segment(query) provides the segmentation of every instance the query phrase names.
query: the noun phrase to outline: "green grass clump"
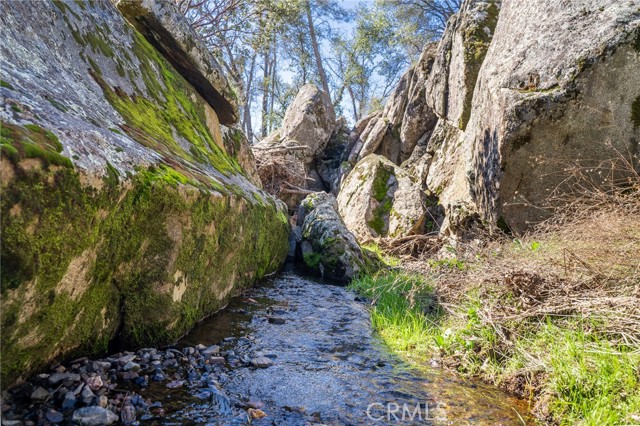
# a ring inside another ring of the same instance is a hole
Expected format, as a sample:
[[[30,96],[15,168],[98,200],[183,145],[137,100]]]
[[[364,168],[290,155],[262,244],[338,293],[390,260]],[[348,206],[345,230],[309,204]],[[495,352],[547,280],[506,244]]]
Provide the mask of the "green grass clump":
[[[540,328],[529,344],[529,349],[520,344],[520,348],[524,353],[533,354],[543,360],[548,367],[550,380],[547,386],[547,392],[554,397],[549,408],[551,412],[561,425],[587,425],[591,426],[631,424],[635,423],[631,416],[640,414],[640,352],[624,345],[615,345],[580,324],[573,325],[569,328],[559,326],[549,321]]]
[[[366,297],[372,299],[371,320],[373,327],[387,345],[394,350],[404,353],[409,356],[418,355],[426,350],[429,344],[429,338],[432,334],[434,314],[427,314],[434,303],[433,289],[421,276],[395,271],[382,271],[373,275],[367,275],[357,278],[350,284],[350,288],[360,293]]]
[[[0,87],[8,88],[9,89],[14,90],[14,87],[9,83],[3,80],[0,80]]]
[[[540,321],[523,321],[511,325],[508,332],[487,320],[487,313],[492,311],[492,304],[515,303],[507,297],[498,297],[481,289],[467,290],[463,303],[450,307],[453,311],[446,315],[436,306],[433,288],[424,276],[394,271],[382,271],[376,274],[366,275],[352,281],[351,288],[372,300],[371,321],[375,330],[388,346],[414,363],[421,364],[430,357],[440,356],[447,359],[463,374],[483,377],[498,384],[519,376],[529,371],[540,371],[545,378],[535,391],[538,397],[547,401],[544,411],[560,426],[580,425],[593,426],[634,424],[640,412],[640,351],[637,346],[610,342],[604,334],[597,331],[600,324],[577,315],[569,319],[549,316]],[[433,268],[459,268],[456,262],[434,263]]]

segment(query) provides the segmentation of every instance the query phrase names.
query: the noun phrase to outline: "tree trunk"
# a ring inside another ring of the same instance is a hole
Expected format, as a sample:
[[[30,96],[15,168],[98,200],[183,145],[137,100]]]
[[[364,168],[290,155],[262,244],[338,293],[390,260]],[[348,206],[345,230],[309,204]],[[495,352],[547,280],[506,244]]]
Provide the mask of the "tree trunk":
[[[270,104],[269,108],[270,116],[273,116],[274,108],[274,103],[275,95],[277,88],[276,86],[277,82],[276,75],[277,69],[277,43],[274,37],[273,53],[271,71],[271,85]],[[268,128],[270,133],[272,130],[272,120],[270,120]]]
[[[322,59],[320,55],[319,48],[316,36],[311,13],[311,0],[307,0],[306,5],[306,11],[309,28],[309,32],[316,61],[317,66],[323,89],[327,94],[330,98],[330,92],[326,75],[324,68],[322,64]]]
[[[353,110],[354,116],[354,122],[356,122],[360,119],[357,107],[356,102],[355,96],[351,87],[352,86],[348,86],[348,92],[350,96],[352,103]]]
[[[268,112],[269,98],[268,99],[269,94],[270,60],[270,49],[266,49],[264,56],[264,62],[263,85],[262,101],[261,132],[261,138],[266,138],[268,131],[267,127],[268,123],[267,116]]]
[[[253,137],[253,132],[251,120],[251,113],[252,91],[252,87],[255,67],[256,57],[256,53],[253,53],[246,89],[246,100],[244,110],[243,128],[250,144],[254,144]]]

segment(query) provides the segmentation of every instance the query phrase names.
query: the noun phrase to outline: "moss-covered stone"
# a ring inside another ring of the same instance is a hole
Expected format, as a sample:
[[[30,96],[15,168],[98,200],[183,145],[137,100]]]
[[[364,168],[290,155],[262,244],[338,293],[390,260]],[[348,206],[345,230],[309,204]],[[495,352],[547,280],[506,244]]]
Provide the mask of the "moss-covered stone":
[[[204,101],[195,102],[200,96],[147,41],[139,33],[135,32],[133,50],[140,62],[141,67],[140,72],[146,85],[146,93],[152,96],[147,98],[139,94],[128,94],[116,87],[111,87],[103,77],[97,65],[92,64],[92,76],[103,90],[106,99],[120,113],[127,123],[125,130],[129,136],[145,146],[193,161],[212,165],[219,171],[228,175],[243,172],[236,159],[221,148],[223,141],[215,141],[206,124]],[[191,145],[187,151],[176,139],[175,132]]]
[[[470,118],[474,89],[479,72],[492,39],[493,32],[497,24],[500,9],[499,2],[491,1],[479,6],[484,8],[482,16],[485,18],[477,22],[473,21],[466,23],[467,27],[463,33],[463,46],[465,69],[465,73],[464,77],[466,90],[463,108],[461,116],[459,120],[458,126],[461,130],[465,130]]]
[[[1,276],[2,386],[7,387],[22,375],[35,371],[54,359],[103,352],[115,338],[128,347],[168,344],[184,334],[196,321],[218,310],[232,294],[278,268],[287,255],[289,226],[284,207],[247,180],[246,158],[240,155],[249,148],[236,131],[226,145],[215,109],[132,27],[127,24],[111,2],[45,2],[36,10],[21,2],[6,4],[10,22],[30,22],[36,31],[24,37],[19,31],[11,31],[2,61],[13,84],[20,87],[19,93],[9,93],[8,102],[28,112],[3,118],[8,123],[0,123],[2,239],[0,272]],[[15,69],[15,63],[28,63],[32,53],[42,61],[42,70]],[[58,48],[42,56],[40,49],[51,44]]]
[[[130,180],[121,181],[114,168],[103,179],[99,189],[81,184],[83,176],[71,167],[59,167],[44,157],[30,158],[21,139],[23,130],[13,127],[11,147],[18,147],[12,155],[3,146],[2,169],[5,177],[1,203],[3,235],[2,254],[2,383],[10,383],[21,374],[41,367],[55,356],[103,352],[115,334],[129,347],[169,343],[185,333],[195,322],[220,308],[232,293],[279,267],[287,252],[288,222],[274,200],[265,198],[261,204],[233,195],[222,195],[191,186],[188,177],[166,165],[141,170]]]

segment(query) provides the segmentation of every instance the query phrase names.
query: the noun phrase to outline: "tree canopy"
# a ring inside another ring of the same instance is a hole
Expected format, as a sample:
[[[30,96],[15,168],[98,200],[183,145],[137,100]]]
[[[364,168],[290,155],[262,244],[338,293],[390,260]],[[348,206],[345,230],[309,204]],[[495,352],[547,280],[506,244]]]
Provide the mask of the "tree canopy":
[[[365,2],[348,7],[335,0],[175,0],[180,9],[226,69],[229,78],[240,96],[242,106],[241,125],[251,141],[259,140],[278,127],[289,104],[301,86],[312,82],[329,93],[337,113],[355,121],[380,108],[402,74],[417,58],[426,43],[437,38],[443,31],[449,16],[459,8],[462,0],[378,0],[374,3]]]

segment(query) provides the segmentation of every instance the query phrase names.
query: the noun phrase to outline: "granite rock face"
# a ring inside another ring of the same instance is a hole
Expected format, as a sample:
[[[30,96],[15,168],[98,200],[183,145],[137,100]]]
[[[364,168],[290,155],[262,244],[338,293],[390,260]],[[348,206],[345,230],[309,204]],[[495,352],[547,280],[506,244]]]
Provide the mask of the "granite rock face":
[[[396,237],[424,233],[427,222],[427,198],[418,184],[414,183],[411,176],[406,172],[386,158],[372,153],[360,161],[342,183],[341,190],[337,199],[340,213],[348,229],[356,235],[358,241],[362,242],[381,237]],[[434,224],[429,223],[429,230],[433,229]]]
[[[368,155],[374,153],[385,156],[393,162],[398,165],[409,158],[419,140],[427,139],[437,120],[435,113],[429,108],[425,98],[426,82],[434,62],[437,44],[433,43],[426,46],[417,63],[402,76],[398,84],[390,96],[382,111],[375,112],[360,120],[355,126],[350,150],[348,154],[348,161],[353,165]]]
[[[226,78],[222,69],[202,40],[191,27],[186,19],[182,16],[174,2],[165,0],[116,0],[115,4],[122,14],[172,65],[199,93],[213,108],[222,124],[227,125],[236,123],[238,119],[238,111],[237,98],[232,87]]]
[[[329,96],[312,84],[307,84],[300,89],[293,102],[287,109],[281,128],[251,147],[258,163],[258,172],[266,189],[284,201],[291,210],[295,210],[306,195],[314,191],[321,191],[327,189],[317,169],[317,160],[321,159],[336,127],[335,113]]]
[[[35,7],[29,2],[0,2],[3,37],[0,59],[2,71],[0,115],[1,127],[2,225],[2,384],[6,385],[58,357],[80,352],[87,354],[104,351],[114,338],[132,347],[165,344],[184,334],[195,322],[221,308],[231,295],[268,273],[277,270],[286,257],[289,226],[284,205],[257,187],[252,155],[242,132],[232,125],[221,125],[219,115],[228,110],[204,96],[198,88],[118,12],[111,2],[44,2]],[[218,93],[227,100],[225,77],[218,74]],[[231,114],[221,121],[232,123]]]
[[[607,174],[620,160],[621,152],[637,171],[640,136],[640,20],[637,3],[591,0],[585,3],[506,0],[502,1],[466,0],[458,13],[451,17],[442,38],[436,47],[428,46],[420,61],[402,79],[384,109],[356,125],[356,141],[349,154],[349,163],[354,164],[371,153],[383,155],[409,172],[428,195],[437,196],[446,213],[442,231],[457,234],[473,221],[520,233],[547,216],[543,208],[551,193],[562,194],[571,182],[564,170],[579,166],[597,182],[598,173]],[[426,75],[415,80],[420,90],[411,90],[409,75]],[[407,115],[420,117],[419,126],[407,119]],[[618,171],[613,178],[624,180],[625,172]],[[408,114],[417,109],[419,114]]]

